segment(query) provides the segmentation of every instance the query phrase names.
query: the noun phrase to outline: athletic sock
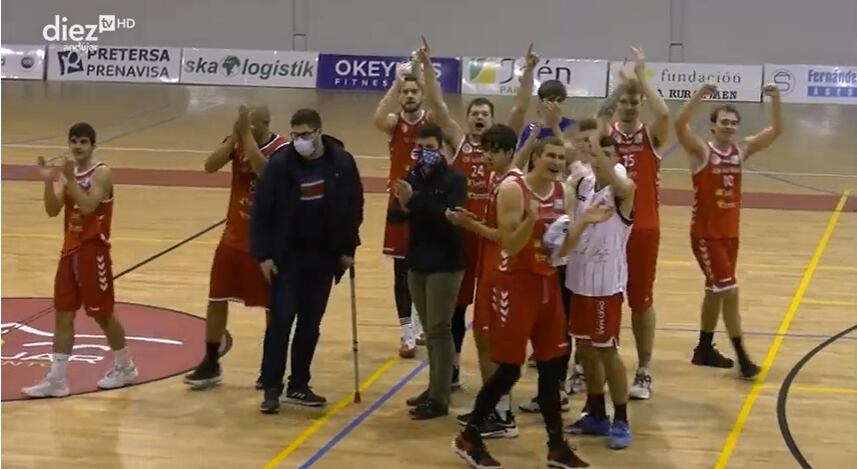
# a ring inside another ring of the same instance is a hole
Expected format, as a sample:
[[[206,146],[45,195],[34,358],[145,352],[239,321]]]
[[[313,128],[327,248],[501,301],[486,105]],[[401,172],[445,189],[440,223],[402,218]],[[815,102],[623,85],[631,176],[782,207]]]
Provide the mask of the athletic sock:
[[[623,421],[627,423],[628,419],[627,418],[627,403],[623,404],[617,404],[613,406],[615,411],[614,416],[614,421]]]
[[[699,345],[705,347],[711,347],[713,339],[714,332],[708,332],[700,330]]]
[[[66,372],[69,359],[69,354],[54,353],[52,356],[52,361],[50,370],[48,376],[49,379],[56,380],[64,380],[66,377]]]
[[[495,407],[496,411],[504,418],[506,417],[508,412],[511,410],[511,405],[510,396],[511,395],[507,394],[502,396]]]
[[[606,417],[605,396],[602,392],[601,394],[589,394],[587,400],[588,411],[595,417],[601,419],[607,418]]]
[[[206,359],[209,363],[214,364],[218,364],[219,360],[220,341],[206,341]]]
[[[412,346],[415,340],[411,318],[409,317],[405,317],[403,318],[399,318],[401,332],[401,336],[404,343]]]
[[[731,339],[739,361],[739,363],[744,364],[750,361],[744,349],[742,342],[742,336],[732,337]]]
[[[131,357],[127,347],[118,350],[114,350],[114,362],[117,366],[126,367],[130,366],[132,363]]]

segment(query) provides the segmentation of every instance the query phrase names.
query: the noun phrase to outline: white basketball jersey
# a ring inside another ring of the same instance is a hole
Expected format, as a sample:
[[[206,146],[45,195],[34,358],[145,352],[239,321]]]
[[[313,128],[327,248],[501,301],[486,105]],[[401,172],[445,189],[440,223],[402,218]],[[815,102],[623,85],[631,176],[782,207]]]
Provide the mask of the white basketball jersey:
[[[591,205],[604,204],[613,208],[613,215],[604,222],[589,225],[583,232],[577,245],[569,257],[567,265],[566,287],[576,294],[593,297],[608,296],[625,291],[627,280],[627,268],[626,247],[633,221],[624,219],[621,214],[611,187],[606,187],[596,191],[594,176],[586,176],[577,184],[575,209],[573,215],[575,219]]]

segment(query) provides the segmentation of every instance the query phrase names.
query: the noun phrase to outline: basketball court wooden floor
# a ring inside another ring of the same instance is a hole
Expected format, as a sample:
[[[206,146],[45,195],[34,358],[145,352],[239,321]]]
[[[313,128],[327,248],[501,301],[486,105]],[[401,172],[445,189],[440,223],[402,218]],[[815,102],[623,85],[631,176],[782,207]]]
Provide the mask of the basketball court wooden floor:
[[[422,362],[395,358],[399,335],[391,293],[391,264],[380,255],[384,198],[378,191],[386,170],[384,138],[372,129],[368,119],[380,95],[286,90],[142,85],[3,83],[2,281],[4,306],[11,297],[50,298],[62,221],[45,217],[41,204],[41,184],[32,180],[34,157],[62,151],[68,126],[79,119],[93,123],[99,133],[99,158],[117,169],[116,206],[113,236],[115,274],[222,220],[226,210],[228,174],[202,174],[203,157],[230,129],[239,102],[268,103],[273,111],[273,129],[288,132],[288,116],[299,106],[319,107],[328,132],[343,139],[358,158],[368,191],[357,273],[362,403],[353,405],[348,281],[334,288],[313,370],[313,387],[331,402],[324,410],[284,408],[278,416],[258,413],[260,394],[252,388],[258,372],[263,312],[233,306],[229,329],[234,343],[224,359],[225,381],[217,390],[189,392],[178,375],[116,391],[85,394],[58,400],[4,402],[2,406],[3,468],[53,468],[464,467],[449,449],[456,430],[454,416],[422,423],[410,421],[403,401],[426,385]],[[798,466],[780,430],[787,427],[793,447],[816,468],[853,468],[857,430],[857,292],[856,205],[840,195],[857,187],[855,107],[785,106],[787,135],[751,162],[752,168],[774,173],[748,174],[739,270],[746,341],[751,353],[766,370],[754,384],[737,380],[734,371],[705,370],[688,364],[697,334],[702,278],[688,248],[689,180],[681,152],[665,156],[662,241],[655,302],[658,311],[653,400],[628,406],[635,438],[631,449],[613,453],[600,438],[576,438],[572,441],[593,467],[676,468],[778,468]],[[168,326],[176,331],[175,315],[156,314],[157,307],[203,316],[211,257],[221,231],[218,227],[116,280],[118,301],[147,305],[127,334],[139,336]],[[544,436],[539,416],[519,414],[520,438],[488,443],[507,468],[544,467]],[[140,367],[169,368],[172,375],[190,367],[202,355],[202,321],[181,323],[191,337],[179,347],[144,353],[145,344],[132,341]],[[47,361],[13,348],[15,334],[27,334],[24,329],[6,331],[8,323],[27,319],[11,308],[4,308],[3,381],[14,381],[30,367],[43,374]],[[464,390],[453,397],[453,414],[467,411],[479,386],[474,347],[468,334],[463,355]],[[741,105],[746,128],[753,129],[765,121],[761,105]],[[514,393],[518,403],[534,395],[534,373],[529,369]],[[636,364],[632,334],[625,327],[622,352],[631,373]],[[568,104],[571,116],[591,114],[598,102],[576,99]],[[583,399],[575,395],[566,422],[575,418]],[[777,410],[784,381],[790,382],[784,408]],[[715,340],[731,355],[729,340],[722,332]],[[509,111],[509,100],[498,99],[498,117]],[[79,379],[87,363],[77,363],[71,368]],[[852,331],[827,344],[826,339],[850,327]],[[453,111],[462,113],[462,103],[454,96]],[[821,345],[816,354],[802,364],[801,359]],[[81,314],[79,328],[89,322]]]

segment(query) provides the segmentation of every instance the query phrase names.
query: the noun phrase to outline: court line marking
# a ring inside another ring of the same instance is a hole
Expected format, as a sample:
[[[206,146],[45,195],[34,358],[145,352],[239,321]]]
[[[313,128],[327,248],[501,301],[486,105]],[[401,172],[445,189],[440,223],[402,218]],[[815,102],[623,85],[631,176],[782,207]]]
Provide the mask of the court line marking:
[[[214,149],[207,150],[164,148],[132,147],[108,147],[100,147],[101,151],[137,152],[158,153],[178,153],[201,154],[210,154]],[[831,178],[857,179],[857,175],[847,174],[821,173],[799,172],[787,172],[767,171],[755,170],[759,174],[766,174],[784,176],[805,176]],[[2,144],[2,147],[28,149],[67,149],[67,145],[31,144]],[[389,156],[361,155],[353,155],[356,159],[377,160],[388,160]],[[689,173],[689,170],[684,168],[661,168],[662,171],[674,172]]]
[[[352,392],[338,401],[327,411],[320,417],[314,421],[312,425],[302,431],[300,435],[294,439],[276,455],[263,466],[263,469],[273,469],[279,464],[325,424],[329,420],[352,402],[354,397]],[[399,356],[392,356],[376,369],[358,388],[361,392],[367,389],[391,367],[399,360]]]
[[[823,253],[824,253],[850,193],[850,191],[845,191],[840,198],[829,219],[820,239],[806,268],[796,291],[761,366],[761,370],[743,404],[723,447],[720,452],[714,469],[724,469],[727,464],[751,410],[760,392],[768,373],[801,302]]]
[[[2,237],[29,239],[42,239],[59,240],[64,239],[62,235],[39,233],[27,233],[3,232]],[[137,237],[126,237],[111,237],[112,242],[166,243],[170,243],[179,242],[179,239],[175,239],[152,237],[143,238]],[[739,268],[770,268],[782,270],[804,268],[804,266],[795,264],[787,265],[743,263],[739,265]],[[857,272],[857,267],[844,265],[827,265],[817,267],[821,270],[829,270],[847,272]],[[668,265],[698,268],[698,264],[690,261],[670,260],[659,260],[659,262]],[[218,240],[206,241],[201,239],[194,242],[200,244],[218,244]]]
[[[795,384],[790,386],[790,390],[811,393],[834,394],[842,394],[857,395],[857,388],[843,387],[836,387],[817,385],[799,385]],[[774,389],[779,390],[780,386],[779,384],[771,383],[767,383],[762,386],[763,389]]]

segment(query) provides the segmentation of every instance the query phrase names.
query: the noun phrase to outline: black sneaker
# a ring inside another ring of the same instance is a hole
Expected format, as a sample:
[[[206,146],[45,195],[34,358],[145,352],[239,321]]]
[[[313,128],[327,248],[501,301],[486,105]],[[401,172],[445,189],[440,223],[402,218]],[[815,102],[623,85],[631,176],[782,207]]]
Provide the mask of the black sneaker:
[[[462,387],[460,380],[460,367],[454,367],[453,369],[451,385],[451,390],[454,392],[460,390]]]
[[[564,441],[562,444],[549,445],[548,449],[547,466],[549,467],[562,469],[585,468],[590,466],[588,463],[579,458],[573,450],[569,447],[568,443]]]
[[[262,390],[264,387],[262,380],[261,374],[260,374],[256,381],[255,385],[255,389],[258,390]]]
[[[729,369],[735,365],[733,360],[722,355],[718,349],[713,345],[707,346],[697,345],[694,351],[693,357],[691,362],[695,365]]]
[[[325,398],[316,394],[308,387],[301,389],[288,389],[285,396],[281,398],[281,402],[310,407],[319,407],[324,406],[327,402]]]
[[[497,410],[491,413],[486,421],[479,427],[480,436],[485,439],[511,438],[515,438],[519,435],[514,415],[511,411],[506,412],[506,418],[502,417]],[[461,428],[466,427],[470,419],[471,413],[456,416],[457,423]]]
[[[281,391],[279,388],[269,388],[264,390],[264,398],[260,406],[260,412],[267,414],[277,414],[280,407],[280,403],[279,399]]]
[[[428,400],[429,396],[429,391],[426,389],[418,395],[407,399],[406,402],[407,406],[411,407],[415,407]]]
[[[430,399],[428,399],[410,410],[409,413],[413,420],[427,420],[448,415],[448,407],[441,405]]]
[[[193,389],[204,389],[212,387],[218,384],[222,381],[222,372],[219,363],[213,363],[207,360],[203,360],[192,372],[185,375],[184,382],[189,385]]]
[[[750,380],[754,380],[758,375],[760,371],[760,367],[748,360],[745,362],[740,364],[739,374],[742,379]]]

